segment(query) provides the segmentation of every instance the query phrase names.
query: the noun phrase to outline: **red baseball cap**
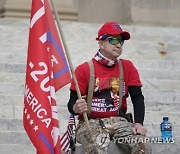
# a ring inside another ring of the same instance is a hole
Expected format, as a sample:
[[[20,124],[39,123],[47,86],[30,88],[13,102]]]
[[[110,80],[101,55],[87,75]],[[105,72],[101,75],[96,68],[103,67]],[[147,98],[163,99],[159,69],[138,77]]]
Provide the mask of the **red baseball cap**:
[[[96,40],[100,40],[106,38],[108,38],[103,36],[116,35],[122,35],[124,39],[125,40],[129,40],[130,38],[130,34],[127,32],[122,30],[120,26],[117,22],[107,22],[99,29],[98,33],[98,37],[96,37]]]

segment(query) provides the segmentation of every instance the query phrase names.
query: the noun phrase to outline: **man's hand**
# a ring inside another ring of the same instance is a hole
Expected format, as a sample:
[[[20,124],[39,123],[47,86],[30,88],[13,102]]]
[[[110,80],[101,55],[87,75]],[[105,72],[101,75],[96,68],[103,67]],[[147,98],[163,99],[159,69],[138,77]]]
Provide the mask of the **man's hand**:
[[[132,130],[133,134],[138,135],[144,135],[144,137],[147,133],[147,131],[143,126],[143,125],[139,123],[135,123],[133,127],[132,126]]]
[[[83,113],[87,111],[87,104],[85,100],[83,99],[79,100],[77,100],[73,107],[73,111],[76,113],[80,113],[78,114]]]

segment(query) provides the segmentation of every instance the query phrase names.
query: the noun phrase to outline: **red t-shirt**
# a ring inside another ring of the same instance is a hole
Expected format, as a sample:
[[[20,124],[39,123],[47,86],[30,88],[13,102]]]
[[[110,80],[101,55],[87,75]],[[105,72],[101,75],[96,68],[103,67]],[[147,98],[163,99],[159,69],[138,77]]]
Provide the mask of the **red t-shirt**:
[[[95,72],[95,80],[94,91],[92,100],[91,113],[91,117],[94,118],[105,118],[111,116],[116,116],[118,115],[119,107],[119,103],[118,105],[119,99],[119,67],[118,63],[111,67],[107,67],[101,64],[93,59],[94,68]],[[135,67],[132,63],[132,62],[128,60],[122,59],[123,68],[124,72],[124,78],[123,93],[122,104],[121,108],[125,114],[127,110],[127,104],[126,99],[128,96],[128,86],[142,86],[137,69]],[[83,95],[87,95],[89,83],[90,71],[87,61],[77,67],[75,71],[76,76],[80,90],[81,93],[83,97]],[[70,89],[72,90],[76,90],[75,87],[74,83],[72,82]]]

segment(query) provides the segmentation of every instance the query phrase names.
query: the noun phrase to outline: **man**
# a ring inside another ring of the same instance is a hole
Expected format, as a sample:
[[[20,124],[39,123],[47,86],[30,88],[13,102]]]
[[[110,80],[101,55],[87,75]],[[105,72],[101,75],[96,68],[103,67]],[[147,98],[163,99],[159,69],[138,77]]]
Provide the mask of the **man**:
[[[82,144],[85,149],[87,154],[91,154],[95,153],[102,154],[107,153],[107,151],[109,140],[114,140],[120,148],[124,148],[127,152],[135,154],[146,153],[151,153],[147,149],[145,144],[141,143],[132,143],[128,144],[123,142],[118,143],[118,138],[132,138],[136,135],[137,136],[145,136],[147,131],[143,126],[144,116],[145,111],[144,100],[141,89],[142,86],[137,69],[135,67],[131,61],[123,59],[120,60],[123,66],[121,69],[118,63],[119,57],[122,53],[122,48],[125,40],[129,40],[131,35],[127,32],[122,30],[119,24],[115,22],[107,22],[99,29],[98,35],[96,39],[99,45],[99,49],[96,54],[92,59],[94,70],[95,76],[94,89],[93,96],[91,102],[91,111],[89,117],[89,124],[92,131],[88,133],[82,114],[88,110],[87,103],[87,98],[90,76],[90,68],[87,62],[82,64],[77,67],[75,72],[80,90],[83,99],[79,100],[78,99],[74,83],[72,82],[70,90],[71,90],[70,97],[68,104],[68,108],[71,114],[79,115],[79,123],[76,130],[76,138],[78,142]],[[112,97],[112,79],[119,81],[120,75],[123,71],[124,75],[123,90],[122,88],[123,98],[119,99],[119,95],[117,99],[118,99],[120,103],[115,102],[115,98]],[[127,121],[124,117],[127,110],[127,104],[126,99],[130,93],[131,98],[134,108],[134,122],[133,124]],[[103,144],[99,143],[100,139],[102,141],[102,136],[105,140]]]

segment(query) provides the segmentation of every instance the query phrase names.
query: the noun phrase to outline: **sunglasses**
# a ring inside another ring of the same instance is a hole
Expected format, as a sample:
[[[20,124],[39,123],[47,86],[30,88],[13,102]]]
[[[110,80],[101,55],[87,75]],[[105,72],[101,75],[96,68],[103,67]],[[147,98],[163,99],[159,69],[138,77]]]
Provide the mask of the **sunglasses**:
[[[120,43],[121,47],[124,43],[124,39],[120,39],[122,40],[112,37],[110,37],[106,39],[108,40],[110,44],[114,45],[118,45],[116,44]]]

